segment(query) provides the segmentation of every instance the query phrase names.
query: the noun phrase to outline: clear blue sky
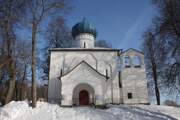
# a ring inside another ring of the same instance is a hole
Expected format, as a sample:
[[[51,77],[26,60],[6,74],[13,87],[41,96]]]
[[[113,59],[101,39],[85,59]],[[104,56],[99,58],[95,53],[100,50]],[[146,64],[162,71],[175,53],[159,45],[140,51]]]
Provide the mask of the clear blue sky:
[[[103,39],[107,41],[112,44],[113,48],[120,48],[124,49],[133,48],[139,49],[141,48],[142,36],[143,33],[148,27],[151,24],[152,18],[154,15],[155,11],[152,4],[151,5],[151,0],[74,0],[73,2],[74,8],[71,13],[67,19],[67,23],[69,27],[71,27],[78,22],[82,20],[83,17],[85,17],[96,26],[98,33],[98,35],[97,39]]]

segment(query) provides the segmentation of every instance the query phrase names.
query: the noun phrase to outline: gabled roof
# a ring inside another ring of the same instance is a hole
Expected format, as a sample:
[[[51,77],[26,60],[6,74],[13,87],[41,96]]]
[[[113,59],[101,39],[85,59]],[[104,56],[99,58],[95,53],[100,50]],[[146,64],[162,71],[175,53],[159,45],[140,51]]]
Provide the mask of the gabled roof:
[[[69,71],[60,77],[63,77],[67,75],[77,68],[79,66],[84,63],[86,65],[91,69],[101,76],[106,78],[107,76],[99,72],[90,65],[85,61],[84,60],[79,63]]]
[[[133,48],[130,48],[126,50],[121,53],[123,54],[131,50],[134,51],[138,52],[139,53],[144,55],[144,53],[143,52]]]

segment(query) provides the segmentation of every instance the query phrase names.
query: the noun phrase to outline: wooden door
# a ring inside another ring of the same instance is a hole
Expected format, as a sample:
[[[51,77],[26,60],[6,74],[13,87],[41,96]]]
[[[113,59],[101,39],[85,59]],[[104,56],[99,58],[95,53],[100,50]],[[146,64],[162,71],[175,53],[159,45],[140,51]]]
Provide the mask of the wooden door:
[[[80,90],[79,97],[79,104],[82,105],[89,105],[89,94],[86,90],[82,90],[81,92]]]

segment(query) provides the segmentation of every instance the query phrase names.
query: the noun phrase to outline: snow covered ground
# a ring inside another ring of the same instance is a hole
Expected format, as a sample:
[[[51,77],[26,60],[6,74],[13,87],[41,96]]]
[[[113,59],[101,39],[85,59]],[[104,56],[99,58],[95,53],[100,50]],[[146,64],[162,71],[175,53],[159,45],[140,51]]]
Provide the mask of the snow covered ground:
[[[74,107],[70,108],[64,107],[60,107],[59,105],[47,103],[45,102],[38,102],[37,107],[38,108],[33,109],[30,107],[26,101],[16,102],[13,101],[8,104],[0,109],[0,120],[175,120],[179,119],[180,120],[180,108],[170,107],[166,106],[144,105],[136,105],[132,106],[124,105],[108,105],[109,109],[99,109],[91,107]]]

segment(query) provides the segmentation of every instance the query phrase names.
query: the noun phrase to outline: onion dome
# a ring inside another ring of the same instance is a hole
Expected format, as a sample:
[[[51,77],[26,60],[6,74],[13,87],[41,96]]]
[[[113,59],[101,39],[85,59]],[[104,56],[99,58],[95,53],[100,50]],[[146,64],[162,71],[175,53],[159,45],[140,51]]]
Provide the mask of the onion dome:
[[[96,39],[97,33],[95,26],[89,22],[84,18],[82,21],[73,26],[72,31],[72,35],[74,39],[77,35],[84,33],[87,33],[92,34]]]

